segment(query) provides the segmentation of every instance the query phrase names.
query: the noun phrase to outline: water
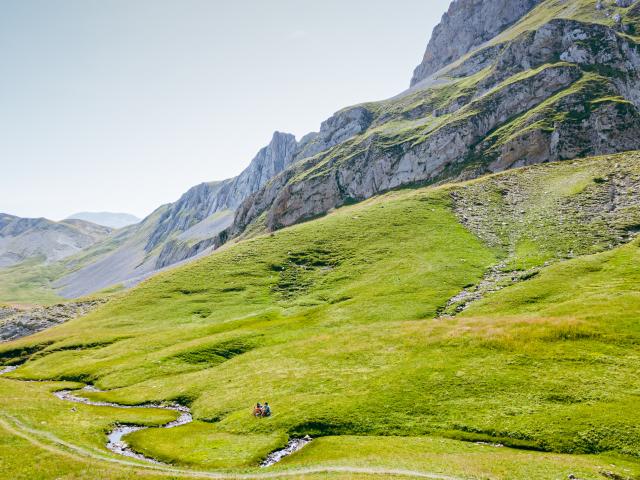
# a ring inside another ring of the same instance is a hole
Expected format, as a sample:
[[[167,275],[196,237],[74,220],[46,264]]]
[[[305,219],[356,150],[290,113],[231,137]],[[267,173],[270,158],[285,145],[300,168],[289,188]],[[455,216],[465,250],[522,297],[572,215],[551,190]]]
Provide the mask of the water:
[[[151,428],[161,428],[166,429],[173,428],[190,423],[194,420],[188,407],[174,403],[170,404],[160,404],[124,405],[111,402],[97,401],[75,395],[70,389],[54,392],[55,396],[61,400],[95,406],[105,406],[117,408],[128,409],[134,408],[159,409],[175,411],[180,413],[179,417],[175,420],[159,427],[151,427],[135,425],[117,425],[107,436],[107,448],[114,453],[124,456],[158,464],[157,460],[145,456],[133,450],[126,442],[123,437],[131,433]],[[100,392],[102,391],[90,385],[88,385],[82,390],[90,392]]]
[[[93,400],[79,396],[70,390],[63,390],[52,393],[60,400],[88,405],[128,409],[136,408],[159,409],[174,411],[181,413],[177,419],[159,427],[153,427],[134,425],[116,425],[114,429],[108,433],[106,446],[112,453],[156,464],[161,464],[161,462],[134,451],[123,438],[127,435],[135,432],[151,428],[157,428],[170,429],[193,422],[193,417],[188,407],[175,403],[154,403],[138,405],[124,405],[111,402]],[[261,467],[269,467],[279,462],[284,458],[298,451],[313,440],[308,436],[291,439],[284,449],[273,452],[261,463]],[[14,371],[18,366],[0,367],[0,375]],[[80,391],[91,392],[103,392],[92,385],[87,385]]]

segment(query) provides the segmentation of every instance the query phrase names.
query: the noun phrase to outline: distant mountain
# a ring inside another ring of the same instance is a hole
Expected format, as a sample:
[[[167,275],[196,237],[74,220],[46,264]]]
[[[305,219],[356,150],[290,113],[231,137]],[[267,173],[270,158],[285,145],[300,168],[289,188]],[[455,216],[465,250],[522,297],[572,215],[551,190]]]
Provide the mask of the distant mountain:
[[[66,220],[59,222],[50,221],[44,218],[22,218],[0,213],[0,267],[8,267],[33,258],[39,258],[46,263],[57,261],[68,257],[104,239],[111,233],[113,229],[81,220]]]
[[[117,229],[139,223],[141,219],[133,215],[125,213],[101,212],[82,212],[69,216],[67,220],[76,219],[91,222],[95,224]]]
[[[177,202],[161,206],[139,223],[125,228],[79,255],[66,262],[69,273],[56,280],[53,284],[59,294],[69,298],[81,296],[115,285],[131,286],[161,269],[209,252],[215,248],[218,235],[232,224],[235,210],[239,204],[291,164],[299,147],[294,135],[275,131],[269,144],[260,150],[247,168],[236,177],[218,182],[203,183],[190,188]]]

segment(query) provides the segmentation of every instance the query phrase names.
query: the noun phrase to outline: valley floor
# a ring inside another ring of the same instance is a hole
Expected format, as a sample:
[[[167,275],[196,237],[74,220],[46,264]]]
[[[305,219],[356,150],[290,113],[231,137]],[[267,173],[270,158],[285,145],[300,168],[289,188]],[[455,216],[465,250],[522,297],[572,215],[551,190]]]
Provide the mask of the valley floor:
[[[640,466],[629,459],[613,455],[566,455],[513,449],[481,442],[466,442],[437,437],[393,437],[333,436],[316,439],[309,445],[277,466],[266,469],[247,468],[231,471],[203,471],[148,464],[116,456],[104,450],[103,430],[110,422],[163,423],[169,418],[161,410],[150,416],[144,411],[134,409],[124,417],[113,409],[78,405],[73,408],[61,401],[52,403],[50,399],[51,391],[70,384],[50,382],[27,383],[1,378],[2,410],[0,417],[0,465],[4,478],[26,479],[71,478],[83,479],[108,478],[216,478],[224,479],[313,478],[353,479],[358,478],[426,478],[445,480],[472,479],[534,479],[567,478],[571,475],[586,479],[604,478],[615,471],[622,478],[632,478],[640,474]],[[27,403],[31,406],[27,414],[24,407]]]

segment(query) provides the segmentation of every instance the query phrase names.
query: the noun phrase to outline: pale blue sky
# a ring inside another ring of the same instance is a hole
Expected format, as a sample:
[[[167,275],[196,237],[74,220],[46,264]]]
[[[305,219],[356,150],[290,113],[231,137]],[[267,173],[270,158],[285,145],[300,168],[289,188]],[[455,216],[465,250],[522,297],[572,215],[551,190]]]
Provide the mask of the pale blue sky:
[[[300,136],[319,127],[320,122],[344,106],[394,95],[407,88],[413,68],[419,63],[431,31],[449,4],[449,0],[327,0],[317,1],[271,0],[0,0],[0,212],[60,219],[77,211],[126,211],[143,217],[161,204],[176,200],[188,188],[200,182],[223,179],[238,174],[269,139],[275,129]]]

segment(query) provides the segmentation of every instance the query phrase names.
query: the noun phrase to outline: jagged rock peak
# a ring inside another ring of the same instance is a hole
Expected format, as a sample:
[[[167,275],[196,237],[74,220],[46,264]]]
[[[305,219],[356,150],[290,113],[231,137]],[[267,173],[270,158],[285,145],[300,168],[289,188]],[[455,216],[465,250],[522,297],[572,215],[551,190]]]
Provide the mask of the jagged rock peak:
[[[162,216],[145,247],[145,251],[149,252],[165,241],[172,235],[184,232],[216,212],[227,210],[233,210],[250,195],[265,185],[269,180],[287,167],[293,160],[298,144],[294,135],[276,131],[268,145],[260,150],[247,168],[237,177],[219,182],[204,183],[191,188],[176,202],[171,205]],[[161,263],[167,262],[165,258]]]
[[[295,135],[275,131],[269,144],[260,150],[247,169],[242,172],[235,180],[235,188],[238,192],[238,203],[246,197],[260,188],[270,179],[283,170],[291,163],[298,147]]]
[[[454,0],[440,22],[435,28],[429,42],[422,62],[415,70],[411,82],[411,86],[415,85],[450,63],[458,59],[473,49],[488,41],[512,25],[544,0]]]

